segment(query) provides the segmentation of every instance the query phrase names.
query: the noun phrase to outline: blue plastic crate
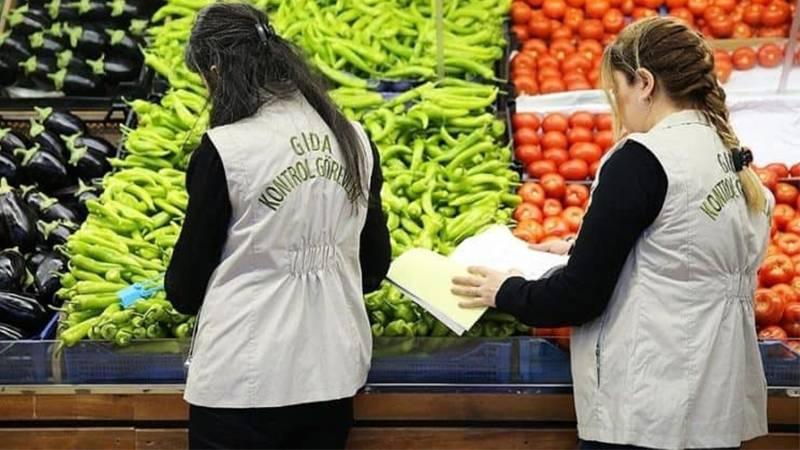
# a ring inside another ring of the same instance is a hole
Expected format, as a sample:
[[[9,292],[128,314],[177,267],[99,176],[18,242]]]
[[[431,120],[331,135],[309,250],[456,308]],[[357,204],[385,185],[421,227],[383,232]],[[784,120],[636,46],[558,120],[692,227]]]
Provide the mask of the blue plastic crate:
[[[33,384],[47,384],[51,382],[52,376],[52,358],[56,345],[53,341],[29,340],[19,341],[0,341],[0,384],[6,385]]]
[[[762,341],[759,346],[765,374],[768,386],[773,387],[800,387],[800,355],[783,342],[777,341]]]
[[[148,383],[160,383],[169,384],[185,382],[186,373],[184,367],[184,362],[189,342],[171,339],[133,342],[129,347],[117,348],[108,342],[84,341],[63,350],[64,370],[64,382],[68,384],[102,383],[117,384]]]
[[[540,338],[521,339],[519,349],[519,364],[520,382],[527,383],[558,384],[571,384],[570,355],[547,340]]]
[[[398,339],[376,339],[371,370],[367,381],[371,383],[440,383],[462,384],[507,383],[511,381],[512,345],[511,340],[493,340],[462,338],[420,338]]]

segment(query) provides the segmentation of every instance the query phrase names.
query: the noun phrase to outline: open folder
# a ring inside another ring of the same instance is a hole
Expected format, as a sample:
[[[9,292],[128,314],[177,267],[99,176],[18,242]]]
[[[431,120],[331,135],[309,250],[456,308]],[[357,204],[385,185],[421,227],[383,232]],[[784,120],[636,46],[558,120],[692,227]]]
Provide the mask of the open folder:
[[[538,279],[553,269],[566,264],[568,257],[530,250],[526,242],[516,239],[505,226],[496,226],[488,229],[482,233],[465,241],[457,247],[451,256],[447,257],[426,249],[411,249],[393,261],[387,278],[412,300],[424,308],[458,335],[462,335],[475,324],[487,308],[467,309],[459,307],[459,302],[464,299],[451,293],[452,277],[468,275],[467,268],[471,266],[482,266],[501,271],[515,269],[520,270],[527,279]]]

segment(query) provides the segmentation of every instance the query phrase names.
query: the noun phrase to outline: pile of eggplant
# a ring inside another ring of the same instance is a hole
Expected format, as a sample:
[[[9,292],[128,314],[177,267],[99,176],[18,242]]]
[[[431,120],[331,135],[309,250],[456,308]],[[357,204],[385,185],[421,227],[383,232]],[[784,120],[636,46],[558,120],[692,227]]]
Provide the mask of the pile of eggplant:
[[[99,180],[111,169],[107,159],[116,156],[116,148],[105,139],[87,134],[86,124],[78,117],[70,113],[37,108],[38,117],[31,120],[31,130],[27,135],[8,129],[0,129],[0,250],[0,341],[31,338],[42,330],[61,303],[55,293],[61,288],[59,275],[67,270],[67,260],[60,251],[70,235],[76,231],[87,215],[86,201],[99,198]]]
[[[143,35],[149,19],[159,2],[136,3],[132,0],[114,0],[109,2],[94,0],[82,0],[74,2],[63,0],[38,0],[23,4],[12,11],[8,17],[9,30],[0,35],[0,87],[13,86],[44,91],[58,91],[71,96],[103,96],[116,94],[119,83],[135,81],[139,76],[143,61],[140,46],[144,44]]]

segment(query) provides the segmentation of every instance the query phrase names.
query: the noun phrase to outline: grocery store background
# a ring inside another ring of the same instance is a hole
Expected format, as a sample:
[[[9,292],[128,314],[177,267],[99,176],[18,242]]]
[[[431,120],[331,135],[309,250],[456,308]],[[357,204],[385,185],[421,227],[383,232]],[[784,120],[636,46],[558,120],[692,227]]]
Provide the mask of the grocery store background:
[[[800,448],[800,54],[797,1],[776,0],[252,0],[252,4],[268,13],[276,32],[298,45],[332,86],[331,96],[350,118],[360,121],[380,150],[385,183],[383,198],[395,257],[414,246],[449,254],[459,243],[494,224],[509,225],[516,237],[534,243],[574,236],[580,225],[600,159],[614,144],[609,106],[599,86],[599,63],[604,47],[630,22],[653,15],[672,15],[700,30],[714,48],[717,75],[727,93],[732,122],[742,141],[752,149],[760,178],[777,199],[769,254],[760,271],[755,307],[763,363],[768,382],[770,435],[746,444],[753,449]],[[209,0],[61,0],[5,0],[0,18],[0,364],[0,448],[185,449],[187,406],[181,398],[185,358],[195,319],[175,312],[159,286],[187,209],[183,172],[208,123],[205,87],[182,61],[194,14]],[[504,314],[490,312],[460,338],[387,283],[365,299],[375,343],[368,385],[356,399],[356,427],[350,436],[350,448],[575,448],[576,437],[569,362],[569,329],[530,329]]]

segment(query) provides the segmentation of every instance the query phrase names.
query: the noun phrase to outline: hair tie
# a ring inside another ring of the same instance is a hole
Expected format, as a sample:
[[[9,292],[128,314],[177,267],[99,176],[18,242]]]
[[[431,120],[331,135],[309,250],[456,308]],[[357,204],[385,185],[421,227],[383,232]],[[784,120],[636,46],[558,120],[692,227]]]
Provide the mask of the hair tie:
[[[255,25],[255,27],[262,45],[267,45],[269,36],[273,34],[271,29],[266,25],[259,20]]]
[[[750,149],[743,147],[741,149],[732,149],[732,156],[734,167],[736,172],[741,172],[744,168],[749,166],[753,161],[753,155]]]

